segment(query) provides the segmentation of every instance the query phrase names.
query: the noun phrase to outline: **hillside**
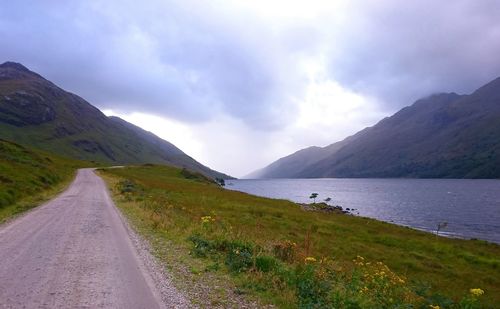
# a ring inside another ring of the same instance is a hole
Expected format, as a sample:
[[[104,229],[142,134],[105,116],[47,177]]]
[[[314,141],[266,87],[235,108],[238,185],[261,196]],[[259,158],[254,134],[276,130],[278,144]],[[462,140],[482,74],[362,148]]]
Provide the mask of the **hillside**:
[[[77,159],[100,162],[106,164],[136,164],[147,163],[168,164],[186,168],[203,173],[212,177],[225,178],[231,177],[208,168],[187,155],[172,144],[159,138],[153,134],[116,117],[107,117],[98,109],[76,95],[65,91],[47,80],[18,63],[8,62],[0,65],[0,138],[13,141],[20,144],[71,157]]]
[[[116,203],[133,226],[151,242],[157,256],[171,272],[174,282],[201,307],[213,308],[222,303],[224,307],[245,307],[240,303],[233,303],[237,295],[256,297],[264,303],[248,307],[264,307],[268,302],[278,308],[430,308],[430,304],[444,308],[463,308],[457,304],[469,294],[470,288],[482,288],[484,294],[474,308],[496,308],[500,300],[500,245],[474,240],[451,239],[367,218],[317,210],[307,210],[290,201],[264,198],[236,191],[226,190],[202,180],[186,178],[180,169],[161,166],[142,166],[117,169],[103,169],[100,174],[108,183]]]
[[[0,139],[0,222],[12,215],[34,207],[61,188],[71,180],[77,168],[88,166],[88,163],[64,158],[27,148],[11,142]]]
[[[342,141],[323,148],[313,147],[302,150],[276,161],[263,169],[249,175],[255,178],[304,178],[327,177],[404,177],[427,178],[500,178],[500,77],[468,95],[458,95],[454,93],[446,93],[436,94],[417,101],[412,105],[404,108],[392,116],[382,120],[374,126],[365,129]]]

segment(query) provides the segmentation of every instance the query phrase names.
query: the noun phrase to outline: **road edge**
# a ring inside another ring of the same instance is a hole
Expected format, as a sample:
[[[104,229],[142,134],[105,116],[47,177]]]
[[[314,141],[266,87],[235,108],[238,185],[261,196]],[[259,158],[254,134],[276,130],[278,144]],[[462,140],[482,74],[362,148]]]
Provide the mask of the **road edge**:
[[[171,276],[158,260],[152,253],[152,247],[147,240],[140,235],[116,205],[112,198],[112,193],[107,183],[98,172],[94,168],[93,172],[103,183],[106,189],[106,199],[108,199],[120,219],[123,226],[128,236],[128,241],[138,262],[147,283],[150,287],[153,294],[159,301],[161,308],[176,308],[180,309],[187,308],[196,308],[181,291],[176,288],[172,281]]]

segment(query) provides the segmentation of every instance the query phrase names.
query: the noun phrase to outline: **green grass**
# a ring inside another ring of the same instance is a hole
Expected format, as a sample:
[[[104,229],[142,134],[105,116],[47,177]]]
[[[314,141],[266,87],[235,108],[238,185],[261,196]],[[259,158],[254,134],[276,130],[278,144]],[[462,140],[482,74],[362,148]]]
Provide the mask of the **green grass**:
[[[13,216],[36,206],[58,193],[69,184],[73,177],[77,168],[87,165],[86,163],[52,155],[39,151],[34,151],[14,143],[0,139],[0,223]]]
[[[261,304],[270,303],[284,308],[307,307],[336,304],[345,307],[394,307],[406,303],[428,308],[429,304],[439,304],[443,307],[466,307],[465,302],[474,300],[468,291],[472,288],[482,288],[486,293],[478,298],[485,307],[496,307],[500,302],[500,246],[482,241],[450,239],[366,218],[345,215],[306,211],[288,201],[263,198],[224,189],[202,178],[187,179],[179,169],[156,166],[143,166],[106,170],[101,173],[112,188],[115,201],[137,229],[151,241],[156,253],[173,273],[177,283],[187,291],[200,282],[210,286],[217,286],[231,292],[225,294],[216,289],[209,288],[201,304],[210,308],[212,301],[231,302],[231,298],[242,294],[249,299],[259,299]],[[367,281],[361,275],[371,278],[386,267],[384,281]],[[306,257],[314,257],[317,262],[305,261]],[[190,295],[195,301],[199,295]]]

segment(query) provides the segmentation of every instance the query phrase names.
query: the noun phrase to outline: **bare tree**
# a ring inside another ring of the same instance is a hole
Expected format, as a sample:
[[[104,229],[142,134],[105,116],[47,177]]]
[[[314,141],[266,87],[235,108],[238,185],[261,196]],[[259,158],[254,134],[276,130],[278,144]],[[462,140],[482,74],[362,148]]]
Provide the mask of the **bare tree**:
[[[312,199],[313,199],[314,202],[313,202],[315,205],[315,200],[318,196],[318,193],[312,193],[309,198]]]
[[[438,222],[436,233],[437,237],[439,235],[439,231],[447,227],[448,223],[446,222],[440,222],[439,224]]]

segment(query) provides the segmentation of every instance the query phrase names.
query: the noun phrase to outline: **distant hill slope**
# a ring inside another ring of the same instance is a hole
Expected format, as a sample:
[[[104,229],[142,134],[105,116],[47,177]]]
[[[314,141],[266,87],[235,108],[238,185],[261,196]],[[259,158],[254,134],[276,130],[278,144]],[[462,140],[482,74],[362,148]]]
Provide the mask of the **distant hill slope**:
[[[329,177],[392,177],[437,178],[500,178],[500,77],[468,95],[458,95],[454,93],[441,93],[416,101],[413,105],[404,108],[392,116],[382,120],[374,126],[365,129],[342,141],[323,148],[317,147],[310,147],[278,160],[266,167],[248,176],[255,178],[306,178]]]
[[[34,147],[73,158],[85,160],[91,160],[108,164],[137,164],[146,163],[169,164],[190,169],[212,177],[225,178],[230,178],[230,176],[214,171],[194,160],[172,144],[159,138],[153,134],[116,117],[107,117],[101,111],[78,96],[63,90],[47,80],[18,63],[7,62],[0,65],[0,138],[13,141],[20,144]]]

